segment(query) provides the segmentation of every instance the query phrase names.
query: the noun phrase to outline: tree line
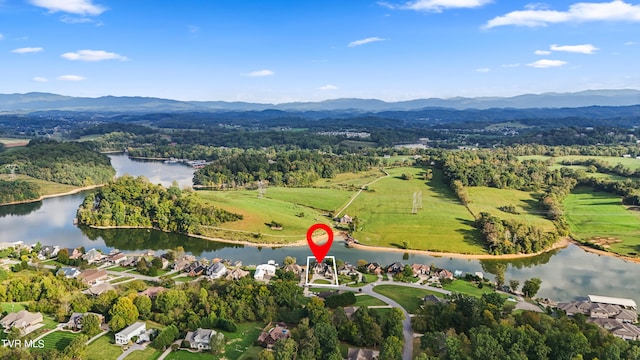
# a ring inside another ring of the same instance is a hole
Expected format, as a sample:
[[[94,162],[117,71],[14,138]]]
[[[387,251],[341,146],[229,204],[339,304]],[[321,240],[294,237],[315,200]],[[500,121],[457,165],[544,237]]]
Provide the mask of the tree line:
[[[86,196],[77,213],[78,223],[91,226],[116,226],[151,227],[166,231],[182,233],[200,233],[200,226],[215,226],[224,222],[240,220],[243,216],[207,204],[192,191],[179,189],[177,182],[168,188],[152,184],[144,177],[134,178],[130,176],[123,176]]]

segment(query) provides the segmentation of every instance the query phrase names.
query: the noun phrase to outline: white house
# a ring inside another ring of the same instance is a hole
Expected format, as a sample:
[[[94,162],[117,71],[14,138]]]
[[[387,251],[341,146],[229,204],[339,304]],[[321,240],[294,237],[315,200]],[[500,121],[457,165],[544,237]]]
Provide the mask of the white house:
[[[190,348],[194,349],[203,350],[208,350],[211,348],[210,345],[211,338],[217,334],[216,330],[198,328],[196,331],[187,333],[185,339],[189,344]]]
[[[78,268],[72,267],[61,267],[56,273],[56,275],[63,275],[67,278],[75,278],[81,274],[80,270]]]
[[[133,337],[143,335],[146,331],[146,324],[143,322],[136,322],[119,332],[115,336],[115,343],[121,345],[125,345],[129,343]]]
[[[218,262],[214,264],[209,266],[206,270],[206,275],[210,276],[213,279],[217,279],[221,277],[227,273],[227,269],[224,264],[221,263],[223,262]]]
[[[275,265],[267,264],[261,264],[256,267],[256,270],[254,274],[254,279],[260,280],[264,280],[265,276],[272,277],[270,276],[275,276],[276,270],[276,269]]]

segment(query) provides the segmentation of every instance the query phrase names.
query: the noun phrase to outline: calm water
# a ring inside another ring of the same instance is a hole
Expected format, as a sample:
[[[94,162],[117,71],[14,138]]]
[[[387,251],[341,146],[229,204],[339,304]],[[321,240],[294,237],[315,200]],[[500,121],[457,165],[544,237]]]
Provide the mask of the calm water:
[[[77,194],[69,196],[48,199],[38,203],[0,207],[0,242],[11,242],[20,240],[29,243],[55,244],[67,247],[99,248],[107,251],[114,248],[129,252],[151,249],[159,252],[181,246],[187,251],[199,257],[213,258],[217,257],[240,261],[244,264],[258,264],[270,259],[280,262],[287,255],[295,256],[302,264],[311,253],[307,247],[294,248],[290,247],[273,249],[233,245],[208,241],[184,236],[141,229],[123,229],[101,230],[73,226],[76,209],[85,195]],[[615,258],[588,253],[573,245],[567,248],[532,258],[514,261],[483,261],[412,255],[405,260],[402,253],[347,249],[340,243],[335,243],[329,254],[353,263],[360,259],[387,264],[393,262],[434,264],[444,268],[469,272],[482,271],[486,274],[505,273],[506,280],[517,279],[522,283],[528,278],[539,277],[543,281],[539,296],[560,300],[571,300],[576,297],[594,294],[633,298],[640,304],[640,264],[630,263]],[[193,170],[186,165],[133,161],[122,155],[110,155],[118,176],[127,173],[133,175],[144,175],[153,182],[169,186],[174,179],[183,187],[190,186]]]

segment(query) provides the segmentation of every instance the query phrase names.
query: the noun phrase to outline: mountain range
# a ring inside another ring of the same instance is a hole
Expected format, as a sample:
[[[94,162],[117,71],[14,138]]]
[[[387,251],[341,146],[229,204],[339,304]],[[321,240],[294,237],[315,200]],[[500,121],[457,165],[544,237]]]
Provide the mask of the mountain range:
[[[215,101],[185,101],[148,97],[126,97],[106,96],[94,98],[66,96],[48,93],[0,94],[0,113],[28,112],[57,110],[64,111],[122,112],[171,112],[194,111],[204,112],[213,111],[260,111],[270,109],[293,112],[300,111],[342,111],[365,112],[403,111],[431,108],[445,108],[457,110],[507,108],[518,109],[541,108],[572,108],[594,106],[627,106],[640,104],[640,90],[627,89],[617,90],[588,90],[571,93],[557,93],[527,94],[510,97],[477,97],[473,98],[457,97],[444,99],[440,98],[433,98],[394,102],[390,102],[374,99],[343,98],[314,102],[296,102],[275,104]]]

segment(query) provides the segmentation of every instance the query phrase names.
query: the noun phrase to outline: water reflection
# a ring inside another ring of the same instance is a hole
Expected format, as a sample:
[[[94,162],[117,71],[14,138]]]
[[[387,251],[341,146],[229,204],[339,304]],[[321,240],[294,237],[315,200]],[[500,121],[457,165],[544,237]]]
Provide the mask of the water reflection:
[[[36,201],[38,202],[33,202],[22,204],[8,205],[4,206],[0,206],[0,218],[7,216],[16,216],[27,215],[32,212],[38,210],[42,205],[42,201]]]

